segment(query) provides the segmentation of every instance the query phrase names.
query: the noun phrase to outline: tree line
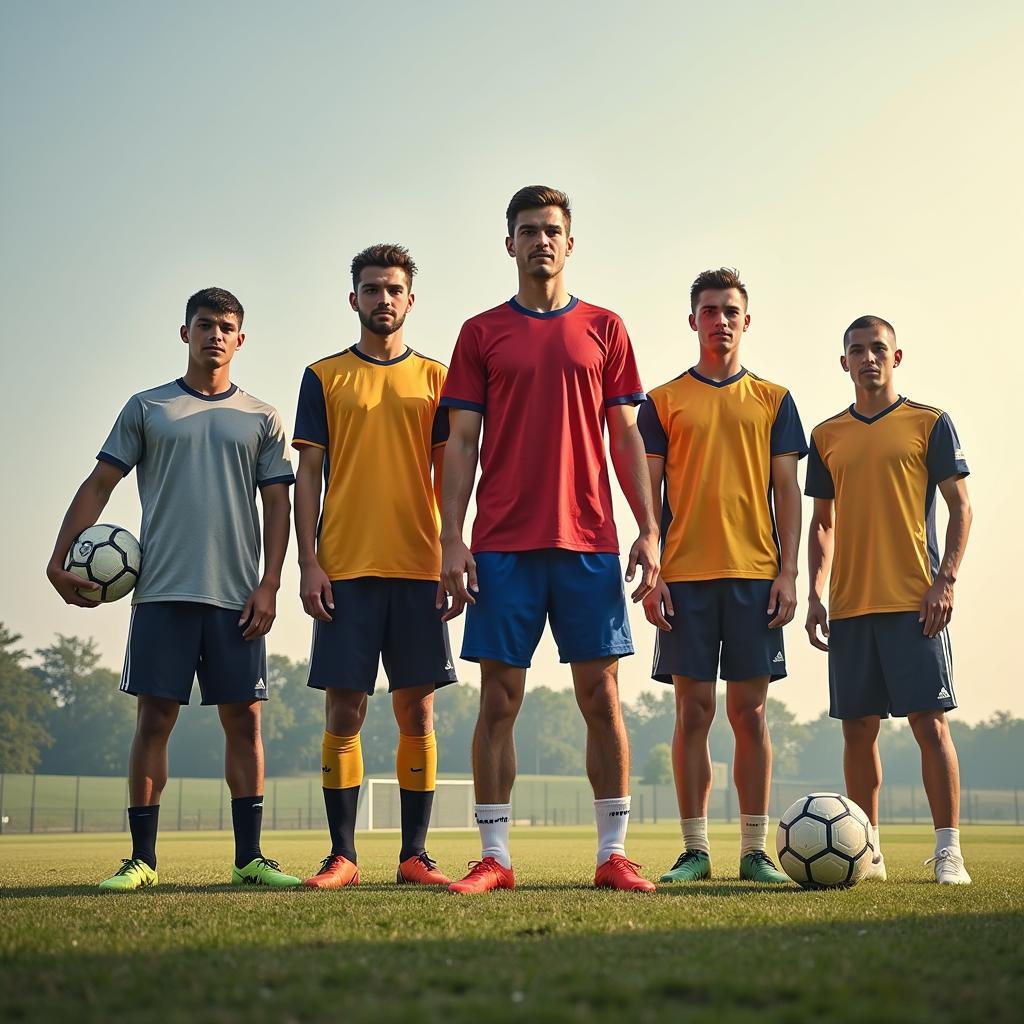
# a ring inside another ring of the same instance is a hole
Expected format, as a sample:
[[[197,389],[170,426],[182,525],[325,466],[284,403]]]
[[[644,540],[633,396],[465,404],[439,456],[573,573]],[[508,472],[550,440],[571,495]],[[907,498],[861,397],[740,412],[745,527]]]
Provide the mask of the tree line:
[[[93,640],[58,634],[52,644],[36,650],[34,659],[17,645],[21,638],[0,625],[0,772],[88,775],[123,775],[134,727],[135,703],[118,691],[119,674],[102,665]],[[271,699],[264,709],[263,724],[267,774],[282,776],[317,772],[324,719],[323,694],[305,686],[307,663],[272,654],[268,663]],[[515,729],[520,773],[580,776],[585,773],[585,728],[571,691],[530,685]],[[842,787],[840,725],[826,716],[801,724],[783,702],[769,697],[768,716],[775,753],[775,777]],[[965,785],[981,788],[1024,788],[1024,720],[1001,711],[974,726],[950,719]],[[670,743],[674,719],[674,699],[670,687],[622,705],[631,743],[634,772],[650,783],[671,783]],[[220,777],[223,771],[223,739],[218,719],[211,709],[184,707],[170,742],[171,773],[188,777]],[[469,773],[470,747],[479,698],[477,686],[464,684],[443,688],[434,705],[440,772]],[[393,773],[396,728],[385,689],[371,698],[361,739],[368,774]],[[906,724],[889,723],[882,731],[880,744],[887,782],[919,784],[920,764],[916,745]],[[713,759],[731,763],[733,743],[722,701],[710,733]]]

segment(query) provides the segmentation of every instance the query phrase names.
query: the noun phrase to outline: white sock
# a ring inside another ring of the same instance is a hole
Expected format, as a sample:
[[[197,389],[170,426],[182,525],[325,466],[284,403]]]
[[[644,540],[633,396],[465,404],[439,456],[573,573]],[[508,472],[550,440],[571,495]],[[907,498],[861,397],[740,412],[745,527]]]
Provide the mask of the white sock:
[[[615,798],[594,800],[595,815],[598,837],[597,864],[602,865],[614,854],[625,855],[624,845],[630,809],[630,796]]]
[[[936,828],[935,833],[936,838],[935,853],[936,857],[942,849],[948,849],[953,853],[961,855],[959,838],[960,832],[958,828]]]
[[[681,819],[681,826],[684,839],[684,850],[689,851],[697,851],[710,855],[708,836],[707,816]]]
[[[482,851],[482,858],[492,857],[505,868],[511,868],[511,861],[509,849],[509,832],[511,813],[511,803],[502,804],[475,804],[475,819],[480,832]]]
[[[871,837],[872,844],[874,848],[874,854],[876,858],[881,856],[879,825],[870,825]]]
[[[752,815],[740,813],[741,846],[741,857],[749,853],[759,851],[765,852],[769,820],[767,815]]]

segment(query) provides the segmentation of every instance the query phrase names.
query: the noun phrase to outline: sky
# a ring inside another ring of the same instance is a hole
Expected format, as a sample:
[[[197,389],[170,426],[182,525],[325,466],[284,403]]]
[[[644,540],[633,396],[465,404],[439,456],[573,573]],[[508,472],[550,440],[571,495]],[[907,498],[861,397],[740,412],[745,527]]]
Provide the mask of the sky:
[[[738,266],[750,292],[751,327],[742,344],[746,367],[791,389],[807,430],[852,402],[852,385],[839,366],[843,328],[858,315],[873,312],[893,322],[905,357],[897,378],[901,393],[951,413],[969,460],[975,519],[951,626],[961,719],[975,722],[1002,708],[1024,716],[1024,693],[1010,665],[1010,636],[1019,626],[1020,505],[1024,482],[1015,434],[1021,358],[1015,317],[1021,306],[1024,152],[1022,139],[1024,8],[1010,3],[753,3],[517,3],[177,2],[173,4],[8,0],[0,8],[0,292],[5,391],[0,428],[12,444],[0,512],[6,543],[0,619],[32,651],[61,633],[95,637],[107,665],[121,666],[128,602],[86,611],[63,606],[43,573],[65,508],[128,396],[183,374],[186,352],[177,335],[187,295],[209,284],[232,289],[246,306],[246,343],[232,369],[239,386],[280,409],[290,432],[303,367],[356,341],[358,324],[348,305],[348,262],[366,244],[390,240],[408,245],[420,268],[406,337],[412,346],[447,363],[462,321],[515,293],[515,266],[504,251],[504,209],[511,194],[526,183],[557,185],[572,196],[576,247],[567,272],[571,292],[623,315],[647,388],[668,381],[696,362],[696,338],[687,325],[689,283],[702,268]],[[785,633],[790,676],[771,691],[805,721],[827,708],[826,657],[810,649],[802,628],[808,582],[802,553],[798,617]],[[268,648],[296,659],[308,655],[311,624],[301,610],[292,544]],[[625,700],[649,688],[653,630],[637,608],[631,616],[637,651],[619,670]],[[118,487],[102,519],[137,530],[140,518],[134,475]],[[570,685],[547,635],[530,672],[532,685]],[[627,505],[617,493],[616,512],[624,551],[636,535]],[[462,679],[476,680],[476,667],[462,662]]]

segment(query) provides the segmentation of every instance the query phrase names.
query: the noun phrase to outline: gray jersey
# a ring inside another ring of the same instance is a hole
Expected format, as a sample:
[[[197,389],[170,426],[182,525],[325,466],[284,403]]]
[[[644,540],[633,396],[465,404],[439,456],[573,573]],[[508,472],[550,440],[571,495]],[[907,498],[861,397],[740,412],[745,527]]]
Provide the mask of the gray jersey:
[[[295,482],[278,411],[234,386],[222,394],[204,397],[180,380],[134,395],[124,407],[97,458],[119,467],[126,475],[135,466],[142,509],[142,568],[132,602],[191,601],[240,610],[259,582],[260,528],[255,499],[257,486]]]

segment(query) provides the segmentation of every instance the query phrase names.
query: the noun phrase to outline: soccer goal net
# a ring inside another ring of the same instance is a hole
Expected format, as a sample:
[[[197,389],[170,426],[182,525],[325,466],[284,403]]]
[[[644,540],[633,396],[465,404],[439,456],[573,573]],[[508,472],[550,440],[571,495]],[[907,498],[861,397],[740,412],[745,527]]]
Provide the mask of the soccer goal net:
[[[359,794],[356,823],[356,829],[360,831],[401,829],[400,796],[398,780],[389,778],[366,778]],[[456,780],[438,779],[436,785],[430,822],[431,828],[474,828],[474,793],[472,780],[461,779]]]

